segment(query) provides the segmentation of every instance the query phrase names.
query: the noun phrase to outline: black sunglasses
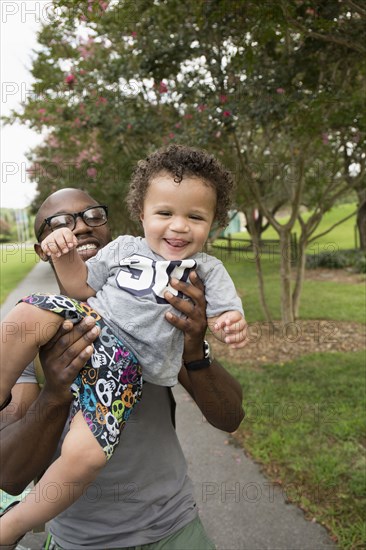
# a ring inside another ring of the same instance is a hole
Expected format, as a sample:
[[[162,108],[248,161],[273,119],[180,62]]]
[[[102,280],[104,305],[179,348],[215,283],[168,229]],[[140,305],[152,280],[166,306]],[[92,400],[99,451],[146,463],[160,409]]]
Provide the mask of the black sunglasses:
[[[39,240],[47,225],[51,228],[51,232],[59,228],[66,227],[72,231],[75,229],[78,217],[81,217],[83,221],[87,226],[96,227],[106,224],[108,220],[108,208],[104,204],[99,206],[94,206],[86,208],[85,210],[77,213],[66,213],[56,214],[47,218],[45,218],[37,234],[37,239]]]

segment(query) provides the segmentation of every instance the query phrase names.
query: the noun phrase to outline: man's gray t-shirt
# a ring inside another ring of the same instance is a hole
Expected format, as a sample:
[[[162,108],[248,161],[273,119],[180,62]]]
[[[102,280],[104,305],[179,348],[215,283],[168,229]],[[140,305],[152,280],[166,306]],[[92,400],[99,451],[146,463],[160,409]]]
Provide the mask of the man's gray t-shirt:
[[[165,318],[166,311],[172,310],[172,306],[163,298],[164,291],[169,290],[174,294],[178,292],[169,285],[169,278],[173,276],[184,281],[188,280],[189,273],[194,266],[205,286],[206,308],[207,317],[216,316],[226,311],[237,310],[243,313],[242,304],[231,279],[221,261],[205,253],[198,253],[190,259],[175,261],[165,260],[150,249],[145,238],[129,236],[120,236],[105,247],[86,263],[88,270],[88,283],[96,292],[96,297],[89,298],[88,302],[106,321],[131,351],[135,353],[143,368],[143,377],[145,381],[165,386],[176,385],[183,352],[184,336],[182,332],[171,325]],[[175,309],[174,314],[180,314]]]
[[[154,542],[176,532],[195,518],[198,513],[193,495],[192,483],[187,473],[187,465],[174,428],[174,401],[170,388],[144,383],[143,398],[135,408],[126,425],[119,444],[116,448],[113,456],[81,497],[68,509],[50,522],[50,530],[58,544],[65,549],[78,550],[84,548],[91,550],[99,550],[103,548],[117,548],[142,545]],[[21,383],[36,383],[34,369],[30,365],[17,382]],[[68,422],[65,428],[65,436],[68,429]]]

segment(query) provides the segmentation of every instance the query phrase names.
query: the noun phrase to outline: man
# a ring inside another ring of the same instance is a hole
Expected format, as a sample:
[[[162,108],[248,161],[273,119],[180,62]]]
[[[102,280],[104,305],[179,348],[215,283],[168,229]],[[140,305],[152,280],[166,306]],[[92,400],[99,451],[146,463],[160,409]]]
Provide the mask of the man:
[[[185,548],[214,549],[199,520],[192,492],[192,484],[187,475],[187,466],[174,429],[174,400],[170,389],[145,382],[142,401],[133,413],[123,432],[120,444],[101,474],[78,501],[50,523],[54,548],[75,549],[127,548],[146,545],[157,550],[164,547],[170,550]],[[12,494],[20,493],[30,481],[46,469],[54,455],[63,431],[67,430],[67,421],[71,400],[70,385],[92,351],[90,344],[97,335],[92,318],[85,319],[70,331],[70,327],[64,326],[52,344],[47,345],[40,355],[45,377],[43,389],[39,388],[33,367],[29,367],[13,389],[11,403],[2,412],[2,428],[0,434],[1,462],[0,487]],[[184,331],[185,336],[184,363],[206,367],[198,370],[187,370],[183,365],[179,377],[180,382],[191,395],[209,422],[217,428],[230,432],[236,429],[243,417],[241,387],[218,362],[204,357],[204,335],[207,327],[204,294],[200,281],[193,275],[190,284],[179,282],[171,284],[189,297],[190,301],[167,295],[167,299],[184,317],[171,316],[170,323]],[[39,242],[55,227],[51,216],[69,213],[69,222],[75,227],[70,227],[79,241],[78,251],[84,260],[94,256],[111,238],[107,223],[93,227],[83,211],[99,204],[82,190],[64,189],[51,195],[42,205],[36,217],[35,229],[38,240],[34,250],[45,261]],[[52,487],[49,498],[57,498],[57,488]]]

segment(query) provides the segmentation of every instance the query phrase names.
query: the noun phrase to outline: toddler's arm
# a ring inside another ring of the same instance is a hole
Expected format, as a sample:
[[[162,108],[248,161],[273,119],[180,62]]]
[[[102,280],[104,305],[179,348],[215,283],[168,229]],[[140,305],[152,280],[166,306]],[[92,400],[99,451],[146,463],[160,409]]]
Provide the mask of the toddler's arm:
[[[247,325],[241,312],[237,311],[227,311],[220,315],[208,318],[208,324],[211,331],[216,338],[220,341],[228,344],[232,348],[236,349],[244,347],[247,343]]]
[[[76,249],[78,242],[76,237],[69,228],[61,228],[55,230],[42,241],[41,246],[44,253],[51,258],[54,267],[58,278],[67,295],[80,300],[84,300],[96,294],[94,290],[87,284],[87,268]]]

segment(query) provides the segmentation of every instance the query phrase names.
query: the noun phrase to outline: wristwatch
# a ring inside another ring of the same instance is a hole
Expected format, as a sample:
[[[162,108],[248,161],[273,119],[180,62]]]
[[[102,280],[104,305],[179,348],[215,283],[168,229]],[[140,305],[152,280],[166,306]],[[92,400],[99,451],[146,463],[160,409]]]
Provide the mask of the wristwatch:
[[[189,362],[188,363],[184,362],[184,364],[185,368],[189,371],[195,371],[204,369],[209,368],[213,360],[209,343],[205,340],[204,339],[203,346],[203,359],[198,360]]]

